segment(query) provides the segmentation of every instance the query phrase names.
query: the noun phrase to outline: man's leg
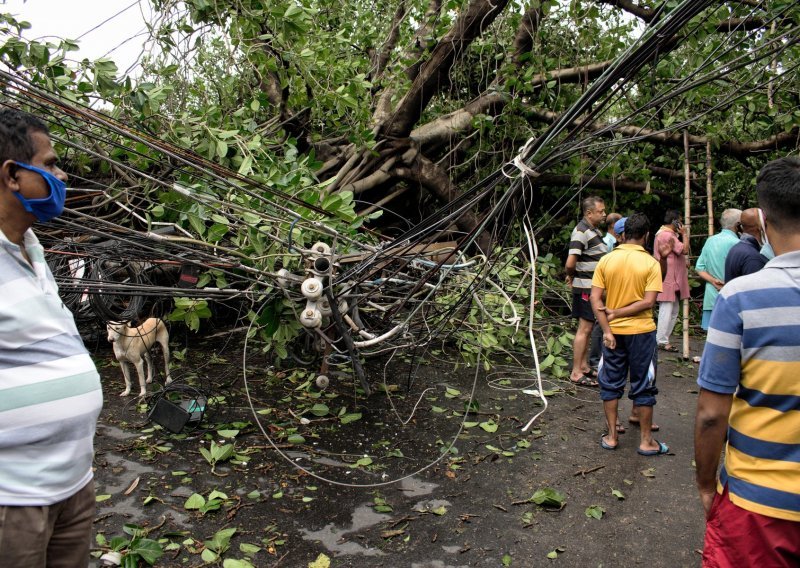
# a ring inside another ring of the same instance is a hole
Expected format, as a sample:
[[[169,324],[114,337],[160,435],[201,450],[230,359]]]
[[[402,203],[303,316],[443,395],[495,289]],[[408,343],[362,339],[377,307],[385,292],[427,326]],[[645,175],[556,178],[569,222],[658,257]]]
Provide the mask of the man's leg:
[[[651,430],[653,413],[653,406],[638,406],[637,405],[640,429],[640,440],[639,449],[644,451],[653,450],[658,450],[660,445],[653,439]]]
[[[593,326],[590,338],[590,344],[588,360],[589,367],[582,370],[585,372],[591,370],[596,370],[600,362],[602,347],[602,340],[603,334],[601,326],[595,322]]]
[[[663,346],[669,344],[669,337],[671,333],[670,322],[672,319],[674,327],[674,323],[673,316],[674,306],[673,302],[662,301],[658,303],[657,334],[657,342],[659,346]]]
[[[628,356],[625,336],[617,336],[617,347],[612,351],[603,345],[602,352],[603,363],[598,374],[598,380],[600,388],[600,397],[603,402],[604,413],[607,425],[607,433],[602,439],[604,446],[616,447],[618,443],[618,432],[616,426],[619,400],[623,395],[628,373]]]
[[[39,568],[45,568],[49,528],[47,524],[47,507],[37,506],[0,506],[0,565],[12,567]]]
[[[603,437],[603,441],[609,446],[616,447],[618,444],[618,434],[616,425],[617,423],[619,399],[603,400],[603,408],[607,425],[607,434]]]
[[[672,302],[672,308],[671,315],[668,326],[667,335],[668,342],[669,344],[669,339],[672,335],[680,312],[680,300],[676,300]]]
[[[591,332],[594,322],[581,318],[578,319],[578,326],[573,343],[573,365],[570,380],[574,382],[580,380],[583,375],[583,371],[588,368],[588,351]]]
[[[95,514],[95,497],[94,482],[90,481],[87,485],[70,498],[50,508],[51,514],[52,533],[47,548],[47,568],[70,568],[88,566],[93,522]]]
[[[631,386],[629,396],[632,400],[638,416],[641,430],[639,449],[643,451],[658,450],[660,445],[652,438],[652,429],[653,407],[656,403],[655,395],[659,392],[656,386],[657,358],[656,331],[652,332],[627,336],[629,357]]]

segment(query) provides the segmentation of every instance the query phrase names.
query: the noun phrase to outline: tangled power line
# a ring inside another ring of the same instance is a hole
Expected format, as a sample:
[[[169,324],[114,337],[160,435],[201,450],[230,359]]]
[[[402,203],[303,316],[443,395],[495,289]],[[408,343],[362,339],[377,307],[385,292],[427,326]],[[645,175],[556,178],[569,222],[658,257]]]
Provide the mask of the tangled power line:
[[[30,82],[23,74],[0,70],[1,105],[23,106],[50,122],[55,140],[69,150],[108,164],[109,172],[73,175],[65,215],[38,229],[66,305],[78,316],[109,321],[136,321],[158,311],[166,312],[173,297],[238,304],[253,314],[250,326],[262,325],[267,310],[283,309],[271,319],[292,320],[300,331],[295,343],[300,361],[307,352],[323,360],[323,378],[329,362],[347,363],[366,396],[372,391],[361,357],[405,350],[418,356],[477,313],[479,321],[517,328],[525,323],[535,365],[531,377],[543,406],[522,429],[526,431],[547,406],[536,347],[537,235],[584,188],[579,183],[550,205],[546,217],[531,219],[534,191],[541,177],[578,156],[590,156],[589,171],[601,171],[631,144],[686,128],[707,114],[727,108],[746,93],[795,84],[799,58],[768,72],[770,62],[797,44],[800,36],[797,8],[788,3],[770,13],[765,25],[778,24],[767,38],[758,30],[734,29],[710,55],[690,67],[688,60],[677,79],[632,109],[625,96],[646,67],[677,48],[707,21],[719,4],[710,0],[685,0],[668,12],[662,5],[643,32],[567,110],[555,118],[542,134],[527,141],[515,158],[400,235],[388,240],[368,230],[349,231],[319,204],[310,203],[255,178],[244,176],[187,150],[140,131],[100,111],[66,99]],[[735,75],[726,92],[695,117],[652,130],[657,115],[706,84],[722,84]],[[513,291],[504,289],[497,275],[512,261],[500,252],[517,245],[531,266]],[[469,233],[453,233],[453,222],[480,209],[478,225]],[[734,3],[755,13],[764,3]],[[157,220],[181,216],[189,221],[183,224]],[[479,239],[488,235],[489,246],[481,248]]]

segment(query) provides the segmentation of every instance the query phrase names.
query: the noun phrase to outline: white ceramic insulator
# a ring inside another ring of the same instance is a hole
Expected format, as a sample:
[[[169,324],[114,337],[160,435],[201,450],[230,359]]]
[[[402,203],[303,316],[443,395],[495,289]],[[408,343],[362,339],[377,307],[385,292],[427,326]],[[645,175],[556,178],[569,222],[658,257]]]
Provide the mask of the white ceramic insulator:
[[[299,320],[302,325],[307,328],[316,328],[321,326],[322,320],[322,315],[319,310],[314,306],[308,306],[300,314]]]
[[[322,390],[326,389],[329,385],[329,378],[325,375],[320,375],[316,377],[315,383],[317,387],[318,388]]]
[[[317,278],[312,277],[304,280],[301,286],[301,291],[304,297],[310,300],[317,300],[322,296],[323,286],[322,281]]]
[[[311,250],[318,255],[322,256],[326,256],[330,255],[331,251],[331,247],[327,244],[323,242],[316,242],[311,248]]]
[[[331,307],[329,301],[324,298],[318,303],[318,307],[323,317],[329,317],[332,313]]]

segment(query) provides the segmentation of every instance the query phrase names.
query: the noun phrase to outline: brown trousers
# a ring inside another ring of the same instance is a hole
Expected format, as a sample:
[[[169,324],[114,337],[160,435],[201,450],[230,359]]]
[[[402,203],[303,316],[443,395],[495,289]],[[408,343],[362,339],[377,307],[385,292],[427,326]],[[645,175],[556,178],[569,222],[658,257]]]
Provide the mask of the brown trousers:
[[[92,480],[72,497],[49,506],[0,506],[0,565],[9,567],[30,568],[84,568],[88,565],[93,521],[95,514],[95,497],[94,484]]]

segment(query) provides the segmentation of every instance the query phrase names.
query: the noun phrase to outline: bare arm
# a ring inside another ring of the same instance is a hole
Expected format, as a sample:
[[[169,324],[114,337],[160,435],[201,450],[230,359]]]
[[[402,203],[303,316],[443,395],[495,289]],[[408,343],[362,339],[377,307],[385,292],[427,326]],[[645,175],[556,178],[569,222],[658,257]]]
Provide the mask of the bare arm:
[[[665,278],[668,270],[668,257],[672,250],[672,240],[658,240],[656,241],[658,257],[661,271],[662,283]]]
[[[706,516],[708,515],[716,489],[716,483],[719,460],[725,440],[732,401],[732,395],[715,393],[702,388],[698,400],[695,423],[694,445],[695,449],[696,481]]]
[[[566,276],[566,282],[570,285],[572,285],[572,281],[575,275],[578,256],[570,254],[567,258],[565,265]]]
[[[652,309],[656,302],[658,292],[654,291],[646,291],[643,299],[632,303],[624,307],[612,310],[605,307],[605,314],[609,321],[623,317],[628,317],[636,315],[648,309]]]
[[[610,349],[614,349],[616,346],[615,338],[610,328],[609,320],[606,314],[606,309],[603,300],[604,289],[596,286],[592,286],[590,298],[590,302],[592,306],[593,311],[598,323],[603,331],[603,344]]]
[[[707,271],[699,270],[697,273],[700,278],[705,281],[711,284],[718,290],[719,290],[723,287],[724,283],[723,281],[713,276]]]

